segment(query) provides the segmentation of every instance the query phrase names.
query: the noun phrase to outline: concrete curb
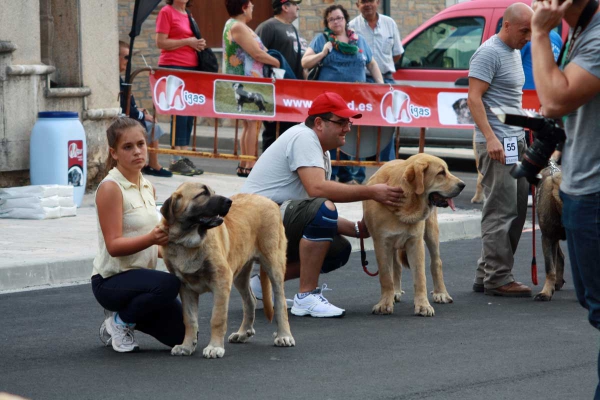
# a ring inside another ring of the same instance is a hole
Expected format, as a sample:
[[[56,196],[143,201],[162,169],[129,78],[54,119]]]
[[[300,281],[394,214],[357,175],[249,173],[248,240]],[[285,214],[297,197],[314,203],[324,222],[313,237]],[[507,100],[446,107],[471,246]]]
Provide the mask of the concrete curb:
[[[94,257],[86,257],[67,260],[62,260],[50,262],[33,262],[25,264],[0,268],[0,292],[14,291],[31,288],[42,288],[84,281],[89,281],[93,261]]]
[[[481,236],[481,222],[480,215],[474,212],[473,215],[465,218],[449,220],[452,218],[440,218],[439,214],[438,219],[440,234],[440,242],[444,242],[467,239],[477,238]],[[353,238],[347,238],[352,245],[352,251],[355,252],[360,251],[360,243],[359,239]],[[374,250],[372,238],[364,239],[364,245],[365,251],[369,251]]]

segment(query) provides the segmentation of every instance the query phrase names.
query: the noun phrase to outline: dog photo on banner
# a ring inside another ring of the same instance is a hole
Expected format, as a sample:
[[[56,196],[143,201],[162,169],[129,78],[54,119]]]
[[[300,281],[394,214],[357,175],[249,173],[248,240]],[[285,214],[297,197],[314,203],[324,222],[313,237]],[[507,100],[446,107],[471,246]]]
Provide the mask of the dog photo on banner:
[[[271,117],[275,115],[275,106],[274,85],[270,83],[260,83],[244,82],[225,80],[216,80],[214,88],[214,109],[216,113],[223,114],[246,115],[262,115]]]

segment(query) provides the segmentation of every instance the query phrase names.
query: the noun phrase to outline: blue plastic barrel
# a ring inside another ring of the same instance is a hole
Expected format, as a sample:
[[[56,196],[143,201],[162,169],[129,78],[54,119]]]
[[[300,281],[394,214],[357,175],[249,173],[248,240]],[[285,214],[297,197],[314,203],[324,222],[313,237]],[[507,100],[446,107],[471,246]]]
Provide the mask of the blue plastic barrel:
[[[54,111],[56,112],[38,112],[38,118],[31,133],[30,144],[30,179],[32,185],[52,184],[65,185],[70,185],[74,187],[74,202],[79,207],[82,202],[85,190],[87,178],[87,148],[84,128],[79,119],[77,112]]]

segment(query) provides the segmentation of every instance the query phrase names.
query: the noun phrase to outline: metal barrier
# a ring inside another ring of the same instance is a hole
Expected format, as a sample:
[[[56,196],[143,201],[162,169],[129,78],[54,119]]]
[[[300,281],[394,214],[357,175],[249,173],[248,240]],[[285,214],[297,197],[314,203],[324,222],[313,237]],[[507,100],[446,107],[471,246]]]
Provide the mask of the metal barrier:
[[[256,161],[258,158],[258,138],[262,121],[256,121],[258,133],[256,139],[254,151],[257,156],[238,154],[239,124],[240,119],[235,119],[235,130],[233,154],[218,152],[218,132],[219,118],[214,118],[214,143],[212,152],[200,151],[196,148],[196,139],[197,117],[194,116],[191,150],[181,150],[175,149],[175,135],[171,135],[171,149],[152,148],[148,147],[148,151],[154,153],[207,158],[224,159],[243,161]],[[333,166],[381,166],[384,162],[380,161],[381,145],[381,127],[378,127],[375,160],[373,161],[360,160],[361,134],[361,126],[357,126],[356,153],[355,160],[340,160],[340,154],[341,150],[338,148],[336,154],[336,159],[331,161]],[[396,126],[394,132],[394,146],[396,158],[398,157],[400,146],[400,127]],[[153,73],[154,68],[142,68],[134,71],[131,75],[129,83],[130,88],[133,81],[140,73],[145,72]],[[424,152],[425,139],[426,129],[421,126],[419,140],[419,153]],[[127,98],[125,114],[129,116],[130,98],[132,91],[128,90],[126,94]],[[280,122],[278,121],[276,125],[276,138],[279,137]],[[153,109],[152,116],[156,122],[156,109],[153,101]],[[151,134],[151,141],[154,141],[154,124]],[[173,118],[173,131],[176,126],[176,122]],[[249,121],[250,124],[255,121]]]

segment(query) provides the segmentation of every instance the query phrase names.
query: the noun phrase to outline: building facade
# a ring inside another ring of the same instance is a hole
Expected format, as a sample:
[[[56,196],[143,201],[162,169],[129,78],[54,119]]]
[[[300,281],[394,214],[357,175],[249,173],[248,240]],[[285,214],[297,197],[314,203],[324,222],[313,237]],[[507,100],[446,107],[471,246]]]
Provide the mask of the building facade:
[[[118,39],[117,0],[23,0],[16,2],[1,0],[0,29],[0,186],[14,186],[28,184],[29,176],[29,139],[39,111],[78,111],[86,133],[88,169],[88,187],[93,185],[106,174],[103,167],[107,154],[105,132],[110,119],[118,115],[118,60],[114,55]]]

